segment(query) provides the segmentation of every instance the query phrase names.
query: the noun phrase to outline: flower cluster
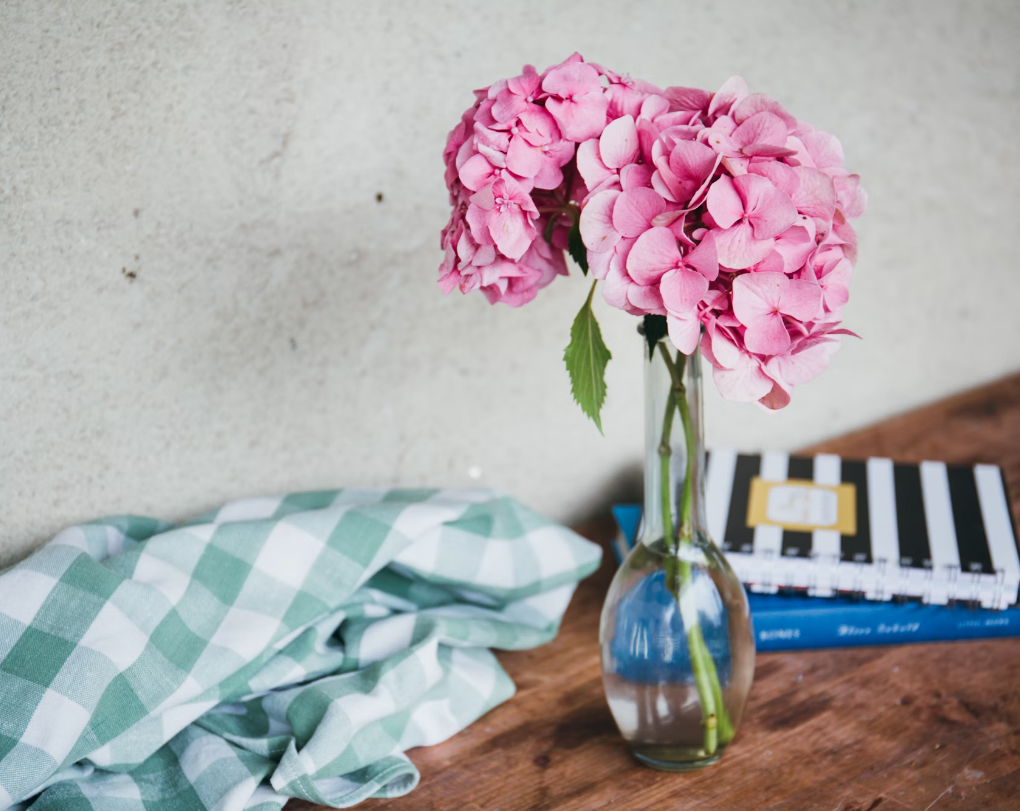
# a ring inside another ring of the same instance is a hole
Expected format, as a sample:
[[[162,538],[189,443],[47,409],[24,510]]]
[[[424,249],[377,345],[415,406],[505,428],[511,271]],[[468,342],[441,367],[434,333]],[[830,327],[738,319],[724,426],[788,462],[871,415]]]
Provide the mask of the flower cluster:
[[[585,249],[587,265],[609,303],[634,315],[665,315],[671,342],[687,355],[700,346],[723,397],[781,408],[789,402],[791,389],[817,376],[838,346],[841,316],[858,244],[849,220],[863,213],[866,200],[857,176],[845,171],[839,140],[796,119],[768,96],[750,93],[743,79],[732,77],[715,93],[683,87],[659,88],[614,74],[575,55],[540,75],[528,65],[522,75],[476,92],[477,101],[450,135],[444,156],[454,215],[443,233],[442,289],[481,290],[490,300],[520,306],[567,269],[563,254],[574,228]]]

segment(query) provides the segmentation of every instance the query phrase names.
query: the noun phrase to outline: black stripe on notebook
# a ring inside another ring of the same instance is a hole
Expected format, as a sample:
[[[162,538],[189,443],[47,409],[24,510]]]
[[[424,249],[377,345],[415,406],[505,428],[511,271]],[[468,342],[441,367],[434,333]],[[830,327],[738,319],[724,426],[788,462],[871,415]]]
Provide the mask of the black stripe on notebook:
[[[919,467],[915,464],[894,464],[894,486],[901,566],[915,568],[932,568],[931,553],[925,518],[925,514]]]
[[[760,473],[760,455],[749,455],[739,454],[736,460],[728,516],[722,550],[749,553],[753,551],[754,529],[748,525],[747,520],[751,480]]]
[[[869,517],[867,469],[865,462],[843,460],[841,464],[841,481],[846,484],[852,484],[855,489],[856,517],[856,535],[841,535],[841,558],[846,561],[872,563],[872,556]]]
[[[812,549],[812,533],[803,531],[788,530],[784,529],[782,539],[782,556],[787,557],[810,557]],[[789,457],[787,478],[813,481],[814,471],[813,473],[814,463],[813,458],[807,457]]]
[[[968,467],[950,466],[947,471],[953,517],[962,572],[992,572],[992,562],[973,469]]]

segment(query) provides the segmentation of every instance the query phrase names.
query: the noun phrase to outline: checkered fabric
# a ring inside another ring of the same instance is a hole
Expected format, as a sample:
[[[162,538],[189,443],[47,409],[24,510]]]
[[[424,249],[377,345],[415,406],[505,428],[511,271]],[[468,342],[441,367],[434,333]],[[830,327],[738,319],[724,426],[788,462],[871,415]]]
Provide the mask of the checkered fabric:
[[[208,515],[177,526],[138,516],[109,518],[65,530],[28,559],[0,573],[0,808],[124,811],[195,809],[280,809],[291,796],[339,808],[370,797],[394,797],[413,790],[419,774],[403,752],[446,739],[513,694],[515,687],[488,648],[523,649],[552,640],[576,583],[599,565],[598,547],[493,491],[345,490],[236,501]]]

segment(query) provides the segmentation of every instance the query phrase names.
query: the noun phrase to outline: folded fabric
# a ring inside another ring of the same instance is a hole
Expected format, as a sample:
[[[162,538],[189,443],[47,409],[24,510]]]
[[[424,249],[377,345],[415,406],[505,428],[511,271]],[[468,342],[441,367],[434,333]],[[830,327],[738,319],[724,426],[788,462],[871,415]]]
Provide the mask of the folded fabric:
[[[444,740],[514,694],[514,685],[488,648],[523,649],[552,640],[576,583],[597,568],[601,550],[572,532],[493,491],[345,490],[238,501],[180,526],[140,517],[110,518],[65,530],[28,559],[0,573],[0,808],[128,810],[153,809],[279,809],[291,796],[343,808],[369,797],[394,797],[414,789],[419,775],[404,751]]]

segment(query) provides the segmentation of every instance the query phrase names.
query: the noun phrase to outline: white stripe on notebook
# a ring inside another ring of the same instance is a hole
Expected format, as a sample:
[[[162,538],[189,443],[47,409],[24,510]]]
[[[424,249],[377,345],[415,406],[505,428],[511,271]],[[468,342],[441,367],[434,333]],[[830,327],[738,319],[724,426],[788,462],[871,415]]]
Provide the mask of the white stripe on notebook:
[[[872,458],[867,460],[868,501],[872,559],[876,562],[884,558],[889,566],[898,566],[900,554],[895,504],[894,475],[893,463],[890,459]]]
[[[900,591],[899,552],[899,538],[895,502],[894,465],[890,459],[880,458],[869,458],[867,464],[868,516],[872,557],[874,562],[873,575],[876,584],[873,592],[868,594],[868,598],[887,600]]]
[[[991,465],[978,464],[974,466],[974,471],[981,511],[990,550],[993,568],[1005,572],[1007,581],[1020,576],[1020,560],[1015,539],[1013,533],[1010,509],[1006,497],[999,468]]]
[[[925,513],[932,563],[932,588],[929,598],[932,603],[943,604],[955,597],[960,560],[951,503],[946,463],[925,461],[920,463],[920,474]]]
[[[710,453],[706,478],[706,518],[709,537],[720,546],[725,538],[726,527],[730,505],[737,455],[735,451],[724,449],[715,449]]]
[[[781,556],[783,528],[779,526],[759,525],[754,528],[753,547],[753,555],[764,563],[763,577],[767,589],[772,590],[785,583],[777,582],[782,578],[778,576],[778,563]],[[761,457],[760,478],[764,481],[781,482],[787,479],[789,457],[787,453],[779,452],[764,452]]]
[[[841,462],[840,457],[829,454],[819,454],[814,457],[813,472],[814,484],[838,486],[841,482]],[[836,530],[813,530],[812,535],[812,554],[824,560],[832,561],[839,559],[841,549],[840,542],[840,533]]]

